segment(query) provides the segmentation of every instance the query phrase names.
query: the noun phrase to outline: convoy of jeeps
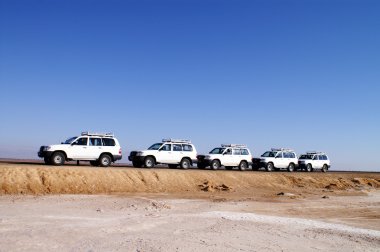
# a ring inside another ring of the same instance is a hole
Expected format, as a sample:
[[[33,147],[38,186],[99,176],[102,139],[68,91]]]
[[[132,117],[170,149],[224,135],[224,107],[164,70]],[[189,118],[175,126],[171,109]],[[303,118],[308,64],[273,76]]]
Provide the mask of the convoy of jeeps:
[[[279,170],[312,172],[318,170],[326,173],[330,168],[330,161],[328,156],[323,152],[312,151],[304,153],[298,158],[296,153],[293,150],[285,148],[273,148],[255,159],[246,145],[238,144],[223,144],[219,147],[213,148],[207,155],[198,155],[195,147],[190,140],[172,139],[164,139],[160,142],[154,144],[145,150],[134,151],[130,152],[128,159],[137,168],[151,168],[158,166],[166,165],[170,168],[177,168],[188,169],[196,165],[198,169],[208,169],[217,170],[223,167],[227,170],[231,170],[237,168],[242,171],[249,169],[255,170],[264,169],[269,172]],[[122,151],[119,143],[112,133],[96,133],[84,132],[79,136],[72,137],[58,145],[41,146],[38,155],[46,164],[59,166],[69,161],[89,161],[91,165],[96,166],[107,167],[117,161],[122,159]]]

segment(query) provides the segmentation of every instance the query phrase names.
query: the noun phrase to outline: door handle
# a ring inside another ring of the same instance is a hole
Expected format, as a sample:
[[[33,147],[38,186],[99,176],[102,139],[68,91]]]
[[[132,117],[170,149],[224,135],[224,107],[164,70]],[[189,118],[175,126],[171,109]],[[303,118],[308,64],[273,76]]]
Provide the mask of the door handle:
[[[85,149],[88,147],[83,147]]]

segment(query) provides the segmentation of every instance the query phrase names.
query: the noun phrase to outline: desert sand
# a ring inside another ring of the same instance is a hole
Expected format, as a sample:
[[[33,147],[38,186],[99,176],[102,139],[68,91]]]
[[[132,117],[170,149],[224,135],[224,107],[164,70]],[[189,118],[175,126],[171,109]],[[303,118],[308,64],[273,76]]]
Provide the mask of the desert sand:
[[[88,166],[70,166],[56,167],[37,164],[21,164],[4,162],[0,164],[0,251],[214,251],[380,251],[380,173],[333,172],[327,173],[304,173],[236,171],[213,171],[169,169],[137,169],[128,167],[96,168]]]

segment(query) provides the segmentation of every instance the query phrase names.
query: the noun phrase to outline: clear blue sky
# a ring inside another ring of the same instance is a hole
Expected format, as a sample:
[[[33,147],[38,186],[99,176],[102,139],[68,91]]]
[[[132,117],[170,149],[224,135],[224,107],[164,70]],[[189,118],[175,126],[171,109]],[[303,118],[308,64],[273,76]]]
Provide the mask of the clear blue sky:
[[[40,145],[57,143],[84,130],[111,131],[115,133],[122,145],[125,158],[131,150],[146,147],[164,137],[190,138],[197,147],[199,153],[208,151],[221,143],[246,143],[256,157],[270,147],[292,147],[299,153],[309,150],[322,150],[328,153],[336,169],[380,170],[380,1],[317,1],[313,0],[291,1],[191,1],[187,0],[169,1],[34,1],[0,0],[0,157],[36,158],[36,152]]]

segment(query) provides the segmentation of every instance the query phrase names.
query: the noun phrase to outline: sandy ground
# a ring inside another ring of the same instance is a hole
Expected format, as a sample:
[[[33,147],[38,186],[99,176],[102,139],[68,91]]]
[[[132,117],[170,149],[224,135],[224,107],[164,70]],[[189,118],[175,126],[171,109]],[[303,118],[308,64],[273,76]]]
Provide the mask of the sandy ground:
[[[209,251],[380,251],[380,173],[293,173],[279,172],[273,173],[244,171],[212,171],[157,169],[151,170],[119,167],[106,169],[101,168],[68,166],[59,168],[33,164],[0,163],[0,241],[0,251]]]

